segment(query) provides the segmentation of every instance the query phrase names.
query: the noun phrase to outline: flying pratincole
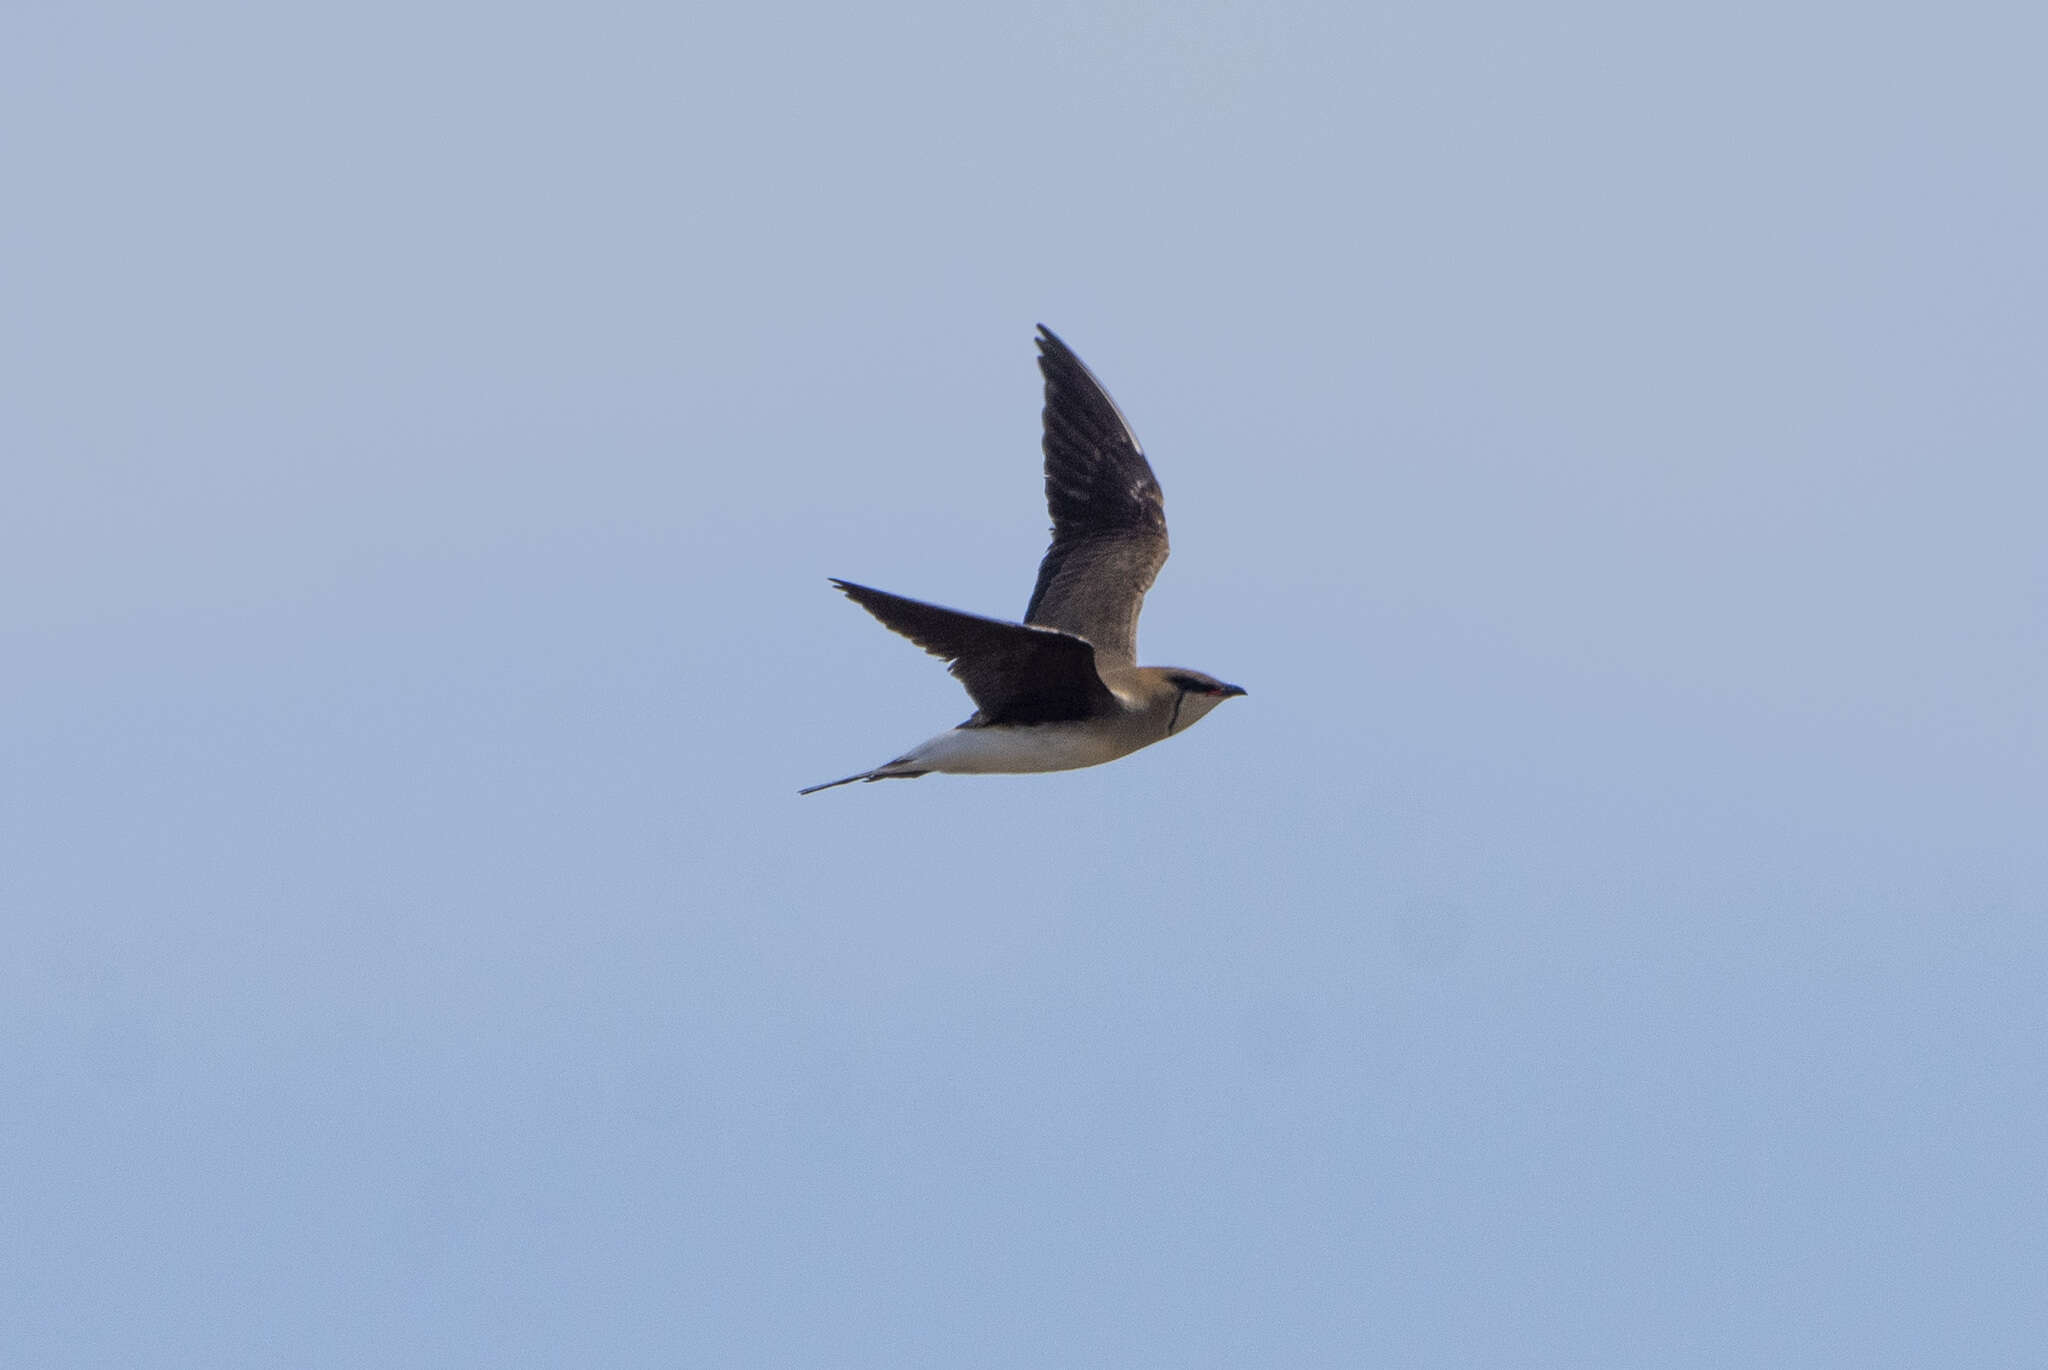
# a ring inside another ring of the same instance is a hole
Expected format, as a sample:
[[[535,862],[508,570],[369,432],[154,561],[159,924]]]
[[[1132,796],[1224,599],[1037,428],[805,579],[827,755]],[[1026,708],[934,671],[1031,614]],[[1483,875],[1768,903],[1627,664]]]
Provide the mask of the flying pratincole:
[[[1169,553],[1161,490],[1130,426],[1100,383],[1061,340],[1041,324],[1036,342],[1045,386],[1043,453],[1052,535],[1022,624],[964,613],[839,580],[832,583],[888,627],[946,661],[978,707],[972,718],[874,769],[799,791],[804,794],[858,781],[919,777],[929,773],[1026,773],[1081,768],[1114,760],[1184,730],[1241,689],[1193,669],[1136,665],[1136,630],[1143,599]]]

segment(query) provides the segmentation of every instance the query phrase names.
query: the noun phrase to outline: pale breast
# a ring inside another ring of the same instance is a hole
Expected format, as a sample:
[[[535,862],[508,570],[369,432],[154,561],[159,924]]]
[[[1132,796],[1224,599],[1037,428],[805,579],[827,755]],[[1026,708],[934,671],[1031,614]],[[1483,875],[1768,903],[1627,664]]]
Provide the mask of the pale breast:
[[[1048,772],[1092,766],[1122,757],[1159,738],[1133,729],[1103,727],[1098,720],[1087,724],[1048,723],[1036,725],[959,728],[928,740],[904,759],[932,771],[969,774]]]

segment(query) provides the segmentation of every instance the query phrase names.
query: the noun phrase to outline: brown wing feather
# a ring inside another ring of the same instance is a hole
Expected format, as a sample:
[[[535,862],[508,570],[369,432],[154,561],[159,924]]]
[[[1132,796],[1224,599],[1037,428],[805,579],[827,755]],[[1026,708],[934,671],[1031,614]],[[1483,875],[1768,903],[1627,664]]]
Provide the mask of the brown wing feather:
[[[1097,674],[1094,649],[1088,642],[1064,633],[972,615],[835,579],[832,583],[889,628],[950,663],[950,671],[962,682],[979,709],[976,724],[1037,723],[1079,719],[1115,712],[1121,707]]]
[[[1043,559],[1025,620],[1089,640],[1107,664],[1134,664],[1137,622],[1144,598],[1169,552],[1161,489],[1128,423],[1093,374],[1059,338],[1041,324],[1038,341],[1045,392],[1043,447],[1046,497],[1052,520],[1052,541]]]

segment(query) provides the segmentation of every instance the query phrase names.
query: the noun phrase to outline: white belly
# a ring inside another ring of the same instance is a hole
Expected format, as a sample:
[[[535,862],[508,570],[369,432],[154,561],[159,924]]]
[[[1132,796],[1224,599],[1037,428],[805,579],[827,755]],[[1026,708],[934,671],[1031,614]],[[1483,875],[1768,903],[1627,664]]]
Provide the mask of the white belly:
[[[1094,766],[1131,753],[1151,740],[1127,731],[1089,728],[1073,724],[1050,723],[1037,725],[958,728],[928,740],[885,769],[922,770],[961,774],[1046,772]]]

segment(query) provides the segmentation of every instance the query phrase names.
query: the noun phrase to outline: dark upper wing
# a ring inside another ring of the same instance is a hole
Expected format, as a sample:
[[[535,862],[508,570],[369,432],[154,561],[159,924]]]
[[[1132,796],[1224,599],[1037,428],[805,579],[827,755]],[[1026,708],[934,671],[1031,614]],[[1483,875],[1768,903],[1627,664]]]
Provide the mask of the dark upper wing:
[[[1087,639],[1107,663],[1134,664],[1137,621],[1144,597],[1169,553],[1161,490],[1135,437],[1108,394],[1074,353],[1051,331],[1039,325],[1039,365],[1045,381],[1044,431],[1045,489],[1052,520],[1052,542],[1042,562],[1025,620]]]
[[[946,661],[977,704],[980,723],[1036,723],[1085,718],[1118,710],[1120,706],[1096,673],[1094,648],[1086,641],[1058,632],[971,615],[836,579],[832,583],[888,627]]]

